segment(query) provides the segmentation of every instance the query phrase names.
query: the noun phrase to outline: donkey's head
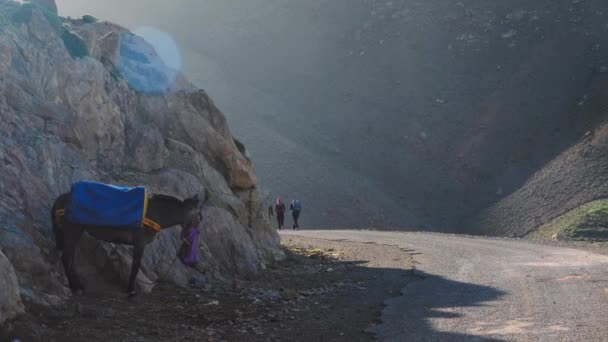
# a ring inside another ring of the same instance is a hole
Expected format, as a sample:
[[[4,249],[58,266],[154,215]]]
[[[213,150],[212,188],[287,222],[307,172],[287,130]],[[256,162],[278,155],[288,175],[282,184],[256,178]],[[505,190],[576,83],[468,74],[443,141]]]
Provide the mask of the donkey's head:
[[[198,194],[197,194],[190,198],[188,198],[183,201],[184,211],[185,215],[184,216],[184,224],[186,225],[196,219],[200,222],[202,214],[201,212],[203,206],[209,198],[209,194],[208,190],[205,190],[205,196],[202,200]]]

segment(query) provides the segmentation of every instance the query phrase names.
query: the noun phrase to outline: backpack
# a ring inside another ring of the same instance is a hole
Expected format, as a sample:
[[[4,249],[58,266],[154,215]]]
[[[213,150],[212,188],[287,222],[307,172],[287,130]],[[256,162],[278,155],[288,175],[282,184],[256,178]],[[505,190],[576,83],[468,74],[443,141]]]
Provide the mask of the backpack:
[[[302,208],[300,201],[301,200],[295,200],[293,203],[293,210],[296,211],[300,211]]]

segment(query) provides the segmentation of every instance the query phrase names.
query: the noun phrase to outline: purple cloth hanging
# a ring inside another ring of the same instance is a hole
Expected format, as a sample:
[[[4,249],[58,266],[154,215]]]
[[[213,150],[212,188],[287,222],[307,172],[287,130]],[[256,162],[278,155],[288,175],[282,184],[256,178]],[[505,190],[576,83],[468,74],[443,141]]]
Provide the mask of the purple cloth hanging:
[[[197,226],[188,231],[182,230],[180,236],[183,242],[177,255],[184,264],[189,266],[193,266],[200,262],[200,258],[198,254],[198,236],[200,235],[200,231]]]

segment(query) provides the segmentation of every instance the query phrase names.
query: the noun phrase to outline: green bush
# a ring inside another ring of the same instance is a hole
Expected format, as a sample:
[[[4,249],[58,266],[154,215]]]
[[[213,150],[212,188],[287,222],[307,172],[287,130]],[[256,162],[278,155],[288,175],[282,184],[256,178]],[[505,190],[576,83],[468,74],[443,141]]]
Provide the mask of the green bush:
[[[84,41],[77,35],[72,33],[68,30],[64,30],[61,36],[65,46],[68,51],[73,58],[80,58],[85,57],[89,55],[88,49]]]
[[[98,19],[90,15],[85,15],[82,17],[82,21],[85,23],[89,24],[94,23],[98,21]]]
[[[246,151],[245,145],[237,139],[233,137],[234,142],[237,148],[240,152],[244,154]]]
[[[233,140],[237,148],[243,156],[247,157],[247,154],[245,145],[237,139],[233,137]]]

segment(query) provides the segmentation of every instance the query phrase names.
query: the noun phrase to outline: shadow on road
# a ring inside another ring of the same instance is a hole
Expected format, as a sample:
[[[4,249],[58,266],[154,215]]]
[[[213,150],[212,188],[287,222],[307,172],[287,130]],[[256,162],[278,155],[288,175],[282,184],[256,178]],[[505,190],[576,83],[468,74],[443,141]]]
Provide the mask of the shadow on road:
[[[495,288],[491,287],[456,281],[432,274],[416,271],[415,275],[419,280],[411,283],[402,290],[402,296],[390,299],[386,301],[387,306],[382,317],[384,324],[377,329],[379,339],[385,341],[504,341],[497,338],[482,337],[484,324],[465,317],[470,313],[487,305],[486,303],[500,299],[506,293]]]
[[[136,301],[126,300],[121,289],[99,292],[91,291],[56,308],[42,308],[28,305],[28,314],[0,328],[0,341],[9,340],[16,336],[25,341],[83,341],[98,342],[126,340],[157,342],[183,340],[206,341],[211,331],[218,340],[263,342],[270,341],[374,341],[374,336],[364,331],[375,322],[379,341],[496,341],[500,340],[474,336],[468,321],[461,318],[468,312],[500,298],[504,293],[494,288],[459,282],[434,275],[410,271],[412,259],[395,247],[349,243],[340,243],[318,240],[309,243],[314,247],[339,250],[344,259],[307,256],[286,250],[288,258],[247,281],[231,284],[214,283],[208,288],[179,288],[169,284],[160,284],[149,294],[142,294]],[[306,242],[302,251],[313,252]],[[384,308],[383,323],[377,321]],[[385,308],[381,304],[385,301],[390,305]],[[138,324],[131,324],[135,316]]]

